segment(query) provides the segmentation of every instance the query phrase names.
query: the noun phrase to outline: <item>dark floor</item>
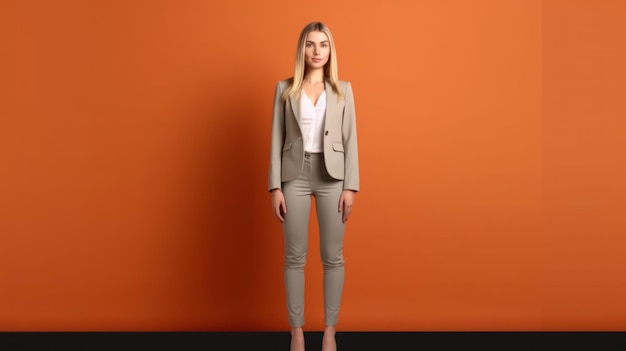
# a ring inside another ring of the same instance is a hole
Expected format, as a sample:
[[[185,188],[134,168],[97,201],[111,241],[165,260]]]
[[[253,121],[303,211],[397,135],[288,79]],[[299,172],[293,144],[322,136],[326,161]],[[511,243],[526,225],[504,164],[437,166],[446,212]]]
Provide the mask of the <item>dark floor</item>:
[[[394,351],[399,350],[496,350],[500,351],[517,350],[531,351],[538,350],[560,351],[565,350],[626,350],[626,332],[459,332],[337,332],[338,351],[369,350]],[[31,332],[17,333],[0,333],[0,351],[21,350],[94,350],[174,350],[178,351],[195,350],[285,350],[289,350],[289,332],[126,332],[122,333],[110,332]],[[322,333],[306,332],[306,350],[320,350]]]

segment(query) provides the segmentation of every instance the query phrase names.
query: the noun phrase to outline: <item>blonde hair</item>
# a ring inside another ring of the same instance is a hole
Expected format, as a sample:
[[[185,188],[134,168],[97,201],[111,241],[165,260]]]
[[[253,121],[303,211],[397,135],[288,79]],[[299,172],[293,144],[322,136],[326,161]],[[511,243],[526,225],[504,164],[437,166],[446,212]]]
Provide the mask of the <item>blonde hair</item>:
[[[340,89],[338,76],[336,52],[332,35],[329,28],[323,22],[311,22],[302,29],[297,46],[296,53],[294,74],[289,86],[283,94],[282,98],[285,99],[298,95],[302,89],[302,85],[306,69],[305,56],[305,48],[307,36],[310,32],[317,31],[325,33],[329,39],[330,51],[329,59],[324,68],[324,77],[330,84],[334,92],[341,98],[343,98],[343,94]]]

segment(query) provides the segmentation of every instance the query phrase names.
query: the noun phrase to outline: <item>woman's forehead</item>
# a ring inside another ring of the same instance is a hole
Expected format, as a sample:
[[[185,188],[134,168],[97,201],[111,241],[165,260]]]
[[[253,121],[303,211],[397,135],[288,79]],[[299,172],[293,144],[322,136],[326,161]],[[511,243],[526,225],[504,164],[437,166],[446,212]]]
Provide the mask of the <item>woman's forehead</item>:
[[[324,32],[316,31],[312,31],[308,33],[306,39],[308,41],[315,42],[319,42],[328,41],[328,37]]]

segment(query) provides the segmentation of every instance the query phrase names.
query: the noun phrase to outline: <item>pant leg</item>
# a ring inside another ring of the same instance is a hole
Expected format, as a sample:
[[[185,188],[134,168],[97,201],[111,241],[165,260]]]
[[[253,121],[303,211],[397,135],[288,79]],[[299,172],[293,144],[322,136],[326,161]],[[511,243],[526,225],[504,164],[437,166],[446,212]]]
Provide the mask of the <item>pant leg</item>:
[[[298,179],[282,183],[282,190],[288,212],[284,216],[283,228],[284,244],[284,280],[286,292],[286,298],[288,313],[288,320],[291,327],[302,327],[304,323],[304,301],[305,267],[308,248],[308,232],[311,201],[310,167],[309,160],[306,159],[302,175]]]
[[[312,158],[313,182],[313,191],[316,202],[316,210],[320,234],[320,254],[324,271],[324,292],[325,326],[333,326],[337,324],[344,283],[344,267],[343,244],[345,225],[342,221],[342,213],[338,211],[339,199],[343,190],[343,181],[335,180],[329,176],[324,165],[323,155]]]

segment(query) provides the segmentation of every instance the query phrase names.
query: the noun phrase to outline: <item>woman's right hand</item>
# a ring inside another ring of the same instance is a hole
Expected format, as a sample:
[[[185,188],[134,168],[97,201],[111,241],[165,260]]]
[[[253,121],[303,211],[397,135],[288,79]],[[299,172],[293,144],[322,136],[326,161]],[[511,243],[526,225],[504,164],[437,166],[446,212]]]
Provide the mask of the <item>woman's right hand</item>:
[[[271,191],[272,205],[273,212],[276,218],[282,223],[285,221],[283,216],[287,211],[284,195],[280,189],[275,189]]]

